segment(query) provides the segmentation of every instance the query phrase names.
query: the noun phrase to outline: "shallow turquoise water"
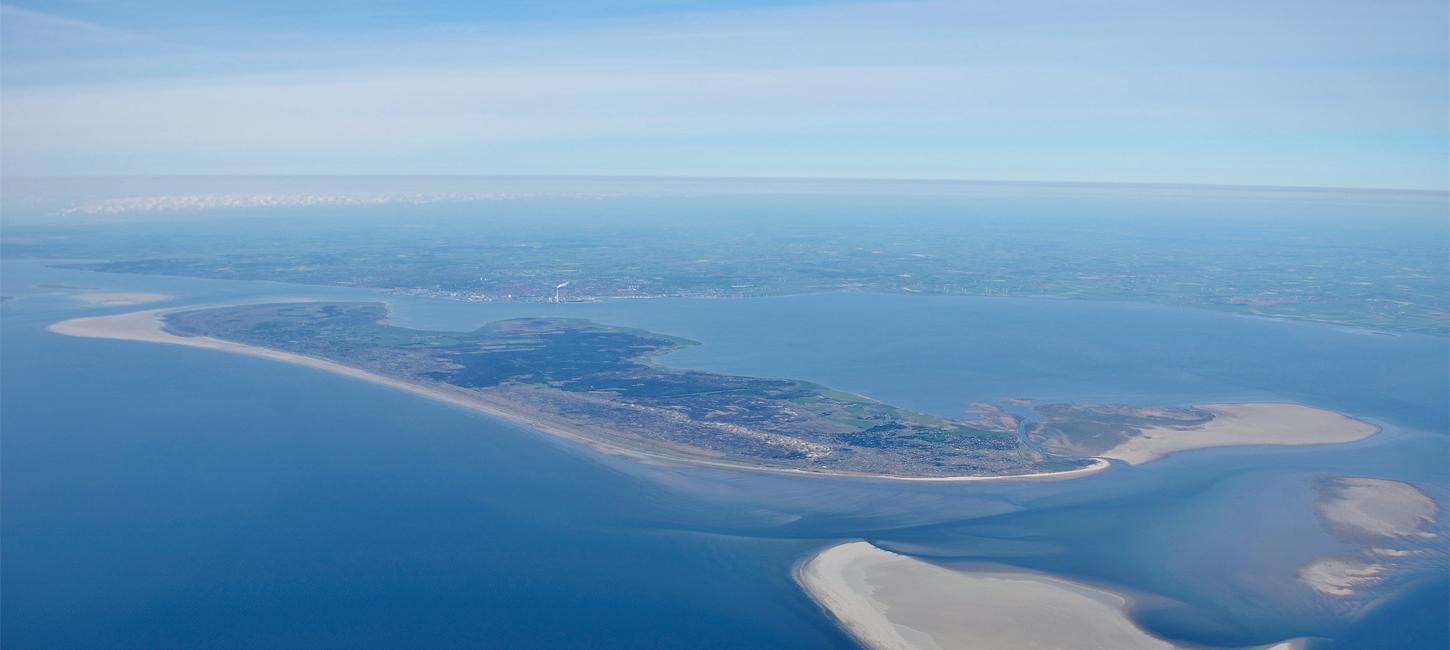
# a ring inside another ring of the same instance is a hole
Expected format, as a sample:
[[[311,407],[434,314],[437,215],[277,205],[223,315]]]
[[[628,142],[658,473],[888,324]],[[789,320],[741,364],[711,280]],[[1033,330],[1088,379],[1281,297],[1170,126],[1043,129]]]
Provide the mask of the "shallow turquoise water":
[[[789,568],[814,549],[851,537],[947,563],[1000,562],[1059,572],[1142,593],[1139,621],[1158,634],[1193,642],[1238,646],[1303,635],[1344,639],[1343,647],[1445,647],[1446,597],[1443,577],[1397,587],[1373,615],[1350,621],[1296,583],[1293,568],[1314,557],[1350,548],[1323,531],[1310,513],[1310,479],[1338,473],[1409,480],[1446,503],[1447,341],[1165,308],[1083,302],[902,297],[848,294],[733,301],[660,300],[583,305],[472,305],[387,296],[398,324],[465,329],[501,317],[555,312],[685,336],[702,342],[663,361],[694,368],[811,379],[946,416],[972,402],[1005,398],[1170,403],[1281,398],[1339,410],[1382,423],[1386,433],[1358,444],[1307,448],[1207,450],[1070,482],[946,485],[793,477],[653,466],[606,458],[448,406],[312,370],[207,351],[56,336],[42,330],[51,321],[112,310],[86,307],[34,285],[48,283],[173,293],[181,304],[288,298],[376,298],[373,292],[62,271],[31,263],[5,263],[3,326],[3,611],[5,647],[521,645],[616,647],[848,647],[851,643],[794,587]]]

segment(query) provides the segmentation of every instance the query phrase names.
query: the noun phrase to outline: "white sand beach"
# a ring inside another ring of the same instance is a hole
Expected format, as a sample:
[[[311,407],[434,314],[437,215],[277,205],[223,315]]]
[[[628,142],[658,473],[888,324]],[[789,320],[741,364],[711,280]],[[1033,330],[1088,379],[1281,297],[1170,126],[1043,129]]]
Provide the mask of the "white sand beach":
[[[1249,445],[1307,445],[1351,442],[1368,438],[1380,430],[1375,425],[1334,412],[1292,403],[1239,403],[1235,404],[1205,404],[1196,406],[1215,415],[1214,419],[1200,426],[1146,428],[1129,439],[1101,453],[1102,457],[1118,459],[1131,464],[1140,464],[1152,461],[1174,452],[1215,447]]]
[[[164,314],[175,309],[154,309],[114,315],[79,318],[55,323],[48,327],[51,332],[70,336],[146,342],[185,346],[222,351],[296,364],[382,385],[466,408],[589,446],[598,451],[654,462],[685,463],[761,472],[863,478],[900,481],[955,482],[988,481],[1056,480],[1081,477],[1107,469],[1111,463],[1097,458],[1089,465],[1073,470],[1002,476],[969,476],[919,477],[863,474],[766,467],[735,462],[707,460],[621,446],[600,439],[557,421],[545,421],[544,416],[519,408],[510,408],[510,402],[492,399],[478,392],[436,383],[430,384],[416,383],[382,375],[318,358],[211,338],[178,336],[164,330]]]

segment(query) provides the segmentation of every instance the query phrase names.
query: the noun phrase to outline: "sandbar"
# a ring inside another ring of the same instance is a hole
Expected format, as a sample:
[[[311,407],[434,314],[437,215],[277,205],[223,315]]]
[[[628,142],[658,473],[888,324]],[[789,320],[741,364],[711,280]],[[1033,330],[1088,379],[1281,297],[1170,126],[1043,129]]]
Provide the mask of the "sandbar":
[[[1320,494],[1314,505],[1316,513],[1322,522],[1343,538],[1359,542],[1362,546],[1358,555],[1341,555],[1320,558],[1301,567],[1297,573],[1300,581],[1320,594],[1342,598],[1354,597],[1384,581],[1386,576],[1406,570],[1416,558],[1444,555],[1443,545],[1429,543],[1439,535],[1432,530],[1437,520],[1439,509],[1434,500],[1410,484],[1386,479],[1362,477],[1334,477],[1317,481],[1316,486]]]
[[[1438,508],[1434,500],[1410,484],[1392,480],[1360,477],[1339,477],[1321,485],[1321,498],[1315,503],[1316,511],[1323,520],[1338,531],[1349,536],[1386,537],[1412,537],[1431,538],[1436,535],[1424,529],[1436,521]]]
[[[864,542],[853,542],[829,548],[797,567],[797,578],[808,593],[866,648],[887,650],[960,648],[969,649],[1097,648],[1121,650],[1167,649],[1175,646],[1140,629],[1125,614],[1127,599],[1111,592],[1038,573],[998,571],[957,571],[888,551]]]
[[[1101,471],[1111,466],[1106,460],[1098,459],[1083,467],[1064,471],[996,476],[958,476],[926,477],[883,475],[768,467],[737,462],[701,459],[611,444],[559,421],[546,421],[541,414],[528,411],[526,406],[487,397],[477,392],[440,383],[417,383],[383,375],[309,356],[200,336],[179,336],[164,330],[164,314],[178,308],[165,308],[111,315],[80,318],[55,323],[47,328],[51,332],[70,336],[146,342],[177,345],[229,352],[295,364],[377,384],[473,410],[529,428],[580,443],[602,452],[645,460],[692,464],[762,472],[800,475],[849,477],[905,481],[950,482],[1039,480],[1055,480],[1075,478]]]
[[[798,564],[794,576],[809,596],[828,612],[858,643],[871,650],[998,650],[1007,648],[1025,650],[1072,648],[1076,650],[1156,650],[1182,647],[1142,630],[1126,614],[1130,599],[1111,591],[1038,572],[1014,569],[960,571],[891,552],[861,541],[833,546]],[[1265,650],[1296,650],[1304,647],[1305,639],[1290,639],[1261,647]]]
[[[1103,452],[1099,456],[1121,460],[1130,464],[1143,464],[1175,452],[1214,447],[1249,445],[1267,445],[1280,446],[1343,443],[1365,439],[1379,432],[1378,426],[1334,412],[1293,403],[1236,403],[1232,404],[1204,404],[1195,407],[1214,414],[1212,421],[1193,427],[1146,427],[1123,442]]]
[[[1386,568],[1383,564],[1368,562],[1358,557],[1348,556],[1337,556],[1321,558],[1301,567],[1297,573],[1299,580],[1316,591],[1331,596],[1352,596],[1360,588],[1378,583]]]

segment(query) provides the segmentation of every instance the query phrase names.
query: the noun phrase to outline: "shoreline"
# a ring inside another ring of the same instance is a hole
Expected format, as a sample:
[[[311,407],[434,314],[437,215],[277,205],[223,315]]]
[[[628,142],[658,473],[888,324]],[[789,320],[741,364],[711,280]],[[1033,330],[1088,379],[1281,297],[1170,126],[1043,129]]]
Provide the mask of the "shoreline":
[[[1092,458],[1092,463],[1084,467],[1064,471],[995,476],[904,476],[761,466],[738,462],[702,459],[637,449],[602,440],[514,412],[481,396],[464,390],[414,383],[319,358],[207,337],[185,337],[165,332],[163,317],[167,312],[203,308],[199,305],[145,310],[114,315],[83,317],[57,322],[46,327],[48,332],[75,337],[148,342],[222,351],[290,363],[380,385],[478,412],[526,428],[582,444],[602,453],[628,457],[642,461],[681,463],[737,470],[793,475],[923,482],[1031,481],[1072,479],[1106,470],[1112,464],[1103,458]]]

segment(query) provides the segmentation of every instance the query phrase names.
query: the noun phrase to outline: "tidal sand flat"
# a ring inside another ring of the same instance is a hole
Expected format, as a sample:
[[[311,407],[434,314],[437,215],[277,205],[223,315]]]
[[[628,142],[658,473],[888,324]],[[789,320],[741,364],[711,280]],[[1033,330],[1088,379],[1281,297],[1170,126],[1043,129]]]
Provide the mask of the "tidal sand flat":
[[[959,648],[969,650],[1068,648],[1114,650],[1165,649],[1176,646],[1142,631],[1123,613],[1128,601],[1118,594],[1037,573],[1017,572],[961,572],[884,550],[862,541],[831,547],[798,566],[797,579],[812,598],[833,615],[851,635],[868,648],[883,650]]]
[[[1432,530],[1436,523],[1439,509],[1434,500],[1413,486],[1399,481],[1362,477],[1337,477],[1318,481],[1316,485],[1320,495],[1315,504],[1315,510],[1321,521],[1343,538],[1361,543],[1359,554],[1320,558],[1300,568],[1297,575],[1305,585],[1324,595],[1345,599],[1368,595],[1367,590],[1402,572],[1427,564],[1443,564],[1444,545],[1432,542],[1440,536]]]
[[[1371,562],[1359,557],[1351,556],[1323,557],[1302,567],[1297,573],[1300,581],[1321,594],[1343,597],[1355,595],[1359,589],[1378,583],[1386,569],[1385,565]]]
[[[1410,484],[1392,480],[1360,477],[1342,477],[1322,482],[1319,487],[1322,497],[1316,501],[1316,510],[1321,518],[1340,532],[1349,536],[1392,537],[1418,537],[1431,538],[1435,536],[1425,529],[1436,521],[1438,508],[1434,500]]]
[[[958,571],[878,548],[866,542],[852,542],[828,548],[797,566],[795,578],[813,600],[826,610],[862,645],[873,650],[1060,650],[1151,650],[1186,648],[1143,631],[1124,613],[1130,600],[1113,592],[1040,573],[1021,570]],[[1303,650],[1306,639],[1289,639],[1266,646],[1260,650]]]
[[[1056,405],[1038,408],[1044,419],[1029,435],[1044,449],[1054,454],[1111,458],[1134,464],[1146,463],[1175,452],[1214,447],[1248,445],[1307,445],[1351,442],[1370,437],[1379,431],[1378,426],[1334,412],[1293,403],[1239,403],[1235,404],[1205,404],[1187,408],[1151,408],[1124,406]]]
[[[969,461],[1001,459],[1028,467],[1064,468],[1062,472],[1042,471],[1003,475],[912,475],[907,464],[898,473],[837,472],[761,466],[721,459],[691,457],[672,440],[635,442],[610,424],[615,420],[628,424],[652,411],[649,406],[626,402],[628,420],[590,415],[600,409],[615,408],[599,390],[618,378],[589,376],[590,390],[578,394],[588,404],[571,404],[568,409],[547,409],[550,400],[574,395],[542,385],[515,382],[492,392],[486,386],[437,380],[437,372],[469,368],[461,364],[439,362],[418,352],[427,346],[413,339],[444,340],[447,352],[461,348],[456,339],[486,336],[488,327],[473,333],[419,332],[382,325],[371,307],[364,314],[356,305],[296,304],[266,305],[182,313],[207,315],[207,323],[231,324],[257,310],[294,310],[300,333],[281,337],[288,345],[339,327],[348,333],[363,327],[363,334],[405,344],[396,355],[393,348],[356,344],[344,338],[320,338],[303,352],[208,336],[209,328],[179,336],[167,330],[169,314],[161,310],[71,320],[51,325],[51,331],[68,335],[166,343],[226,351],[294,363],[373,382],[466,407],[588,445],[602,451],[650,459],[691,462],[765,471],[783,471],[915,480],[989,480],[1074,477],[1101,470],[1108,464],[1100,460],[1040,461],[1018,457],[1010,446],[1016,444],[1011,434],[979,432],[964,425],[917,415],[876,402],[808,384],[790,394],[830,406],[838,403],[849,410],[862,434],[881,437],[918,431],[938,435],[959,431],[989,435],[993,447],[966,457]],[[520,365],[520,356],[550,353],[540,346],[568,340],[575,331],[603,337],[617,347],[621,338],[631,343],[630,354],[642,347],[632,342],[648,333],[608,328],[581,321],[526,319],[498,325],[509,329],[499,344],[491,338],[474,356],[504,353],[503,359]],[[758,434],[745,437],[754,442],[777,438],[752,427],[771,426],[789,435],[793,420],[767,420],[775,405],[762,398],[735,410],[757,421],[748,426],[710,421],[701,423],[729,433]],[[708,380],[735,384],[778,381],[645,368],[665,377],[659,382],[677,393],[681,377],[696,383]],[[341,363],[322,357],[335,350],[360,351],[363,356]],[[491,356],[479,367],[495,375],[509,368]],[[671,422],[694,424],[689,410],[668,410]],[[540,366],[536,362],[519,366],[533,378]],[[928,453],[932,450],[920,442],[906,451]],[[576,345],[565,352],[589,351],[588,346]],[[577,368],[565,362],[561,373]],[[266,321],[273,332],[280,321]],[[962,438],[968,445],[977,445],[974,438]],[[516,351],[518,341],[529,343]],[[877,437],[867,441],[880,447]],[[573,359],[564,355],[547,359]]]

